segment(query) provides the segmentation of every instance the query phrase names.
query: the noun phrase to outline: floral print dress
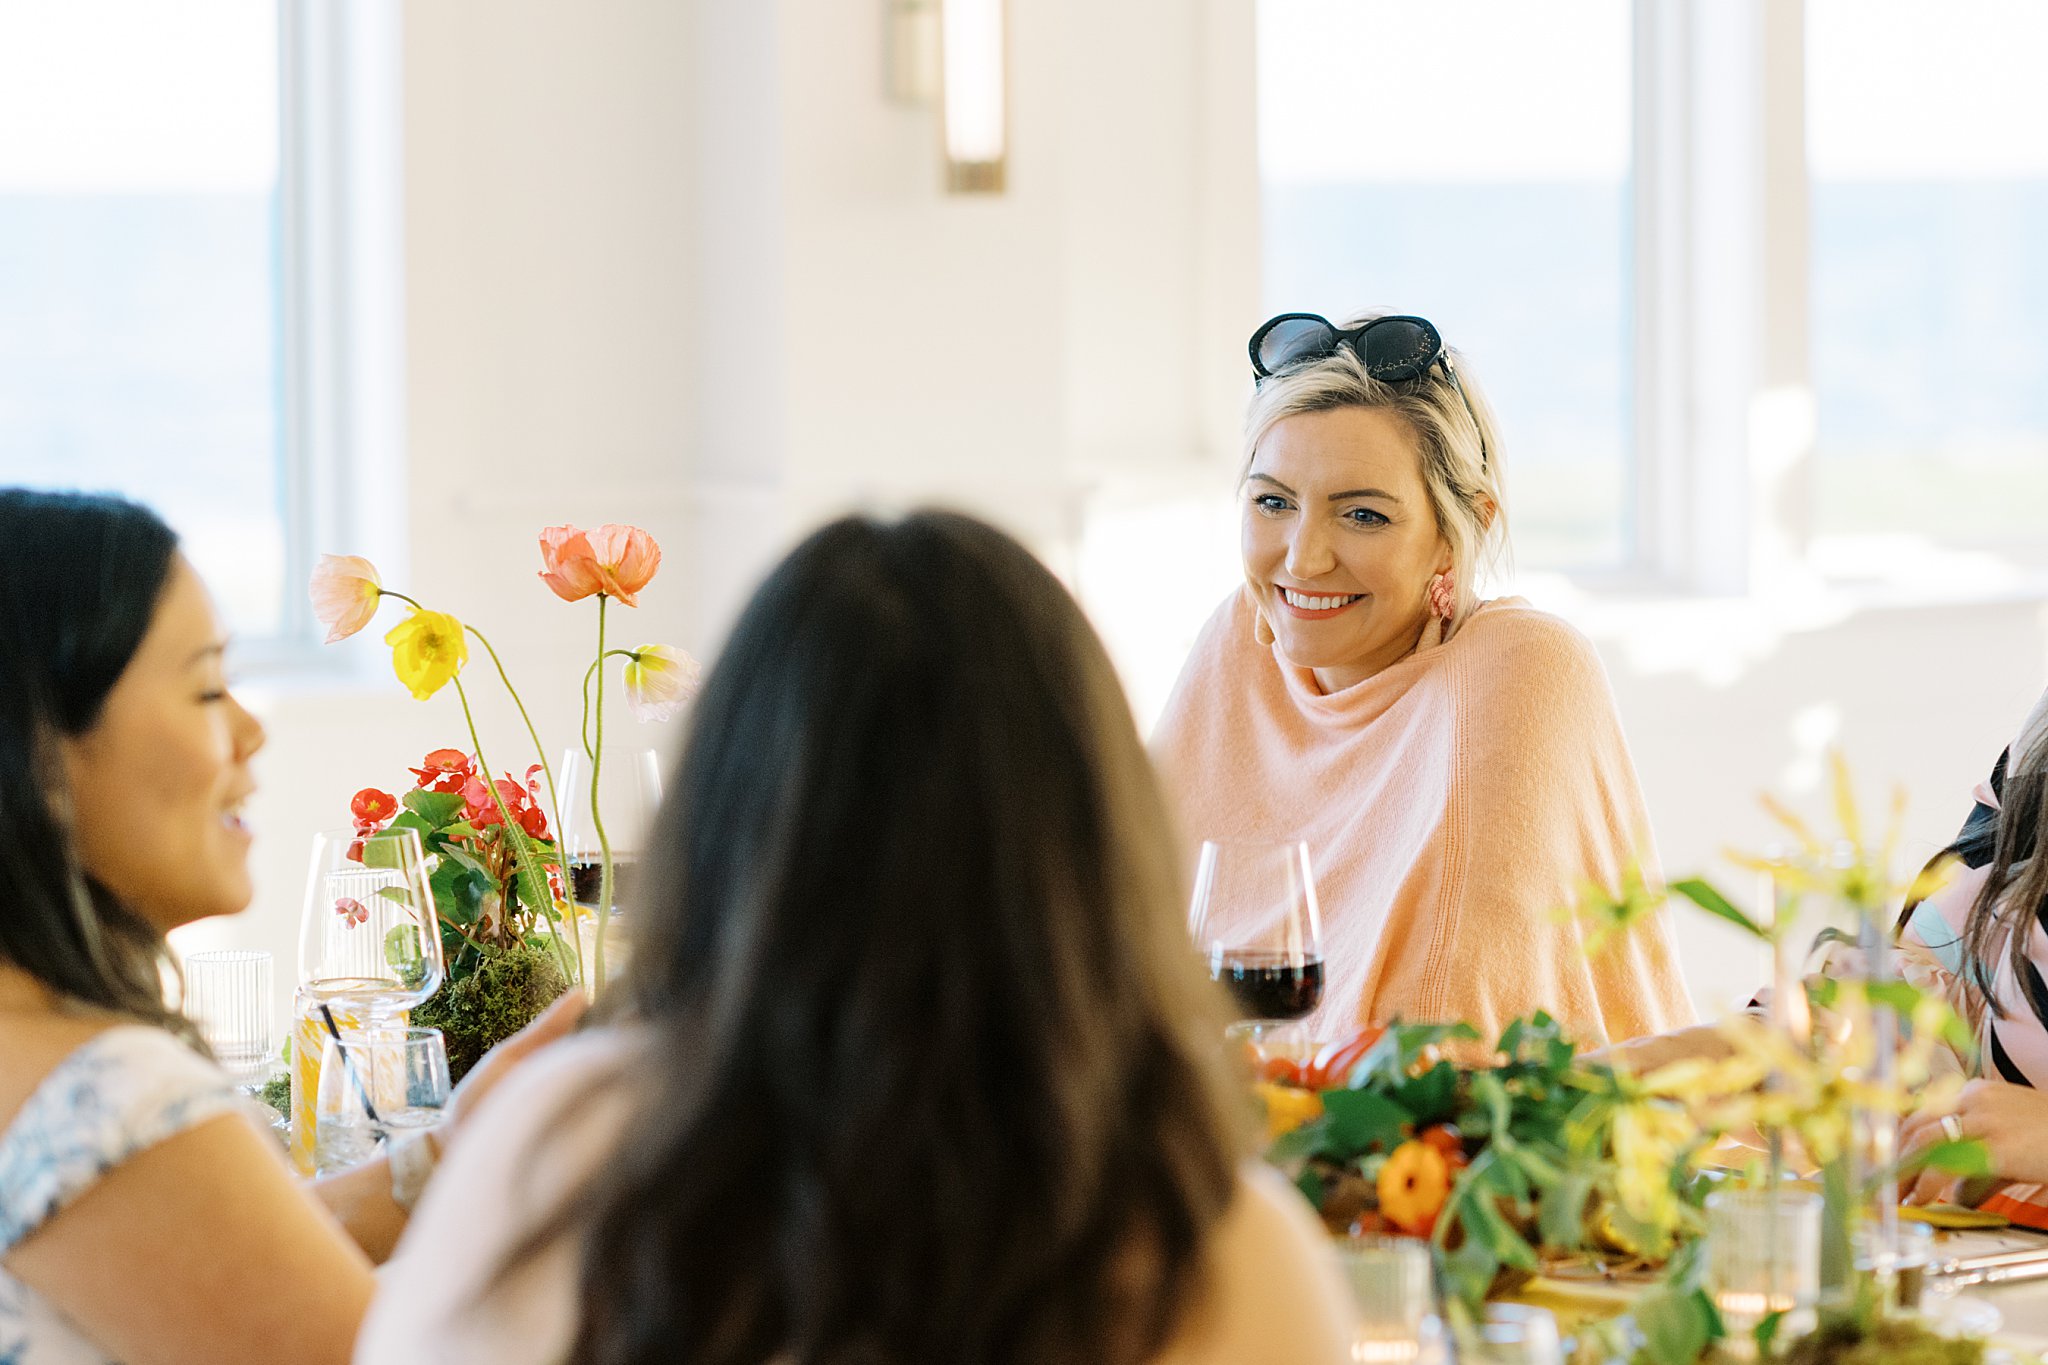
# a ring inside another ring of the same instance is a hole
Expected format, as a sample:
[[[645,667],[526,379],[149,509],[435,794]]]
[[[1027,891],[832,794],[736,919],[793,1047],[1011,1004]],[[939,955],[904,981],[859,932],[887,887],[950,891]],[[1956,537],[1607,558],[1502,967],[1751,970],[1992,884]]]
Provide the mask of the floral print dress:
[[[46,1076],[0,1135],[0,1257],[4,1255],[129,1157],[222,1113],[237,1110],[246,1103],[224,1074],[164,1030],[125,1024],[100,1033],[73,1051]],[[0,1365],[111,1365],[106,1355],[39,1295],[0,1268]]]

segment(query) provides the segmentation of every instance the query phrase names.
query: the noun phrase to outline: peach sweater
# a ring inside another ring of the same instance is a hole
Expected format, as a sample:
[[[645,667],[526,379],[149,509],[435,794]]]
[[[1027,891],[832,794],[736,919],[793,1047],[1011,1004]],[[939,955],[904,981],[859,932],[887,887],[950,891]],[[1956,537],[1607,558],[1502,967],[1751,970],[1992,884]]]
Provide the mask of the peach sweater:
[[[1252,609],[1241,591],[1216,611],[1194,648],[1153,737],[1155,756],[1189,839],[1306,840],[1318,886],[1326,964],[1325,999],[1308,1024],[1319,1037],[1390,1019],[1470,1021],[1490,1041],[1509,1019],[1542,1008],[1585,1047],[1680,1026],[1694,1020],[1665,913],[1610,942],[1590,961],[1579,922],[1559,915],[1589,879],[1612,888],[1631,859],[1657,876],[1648,820],[1602,664],[1588,641],[1567,624],[1512,598],[1483,603],[1447,642],[1422,649],[1360,684],[1325,696],[1310,673],[1254,639]]]

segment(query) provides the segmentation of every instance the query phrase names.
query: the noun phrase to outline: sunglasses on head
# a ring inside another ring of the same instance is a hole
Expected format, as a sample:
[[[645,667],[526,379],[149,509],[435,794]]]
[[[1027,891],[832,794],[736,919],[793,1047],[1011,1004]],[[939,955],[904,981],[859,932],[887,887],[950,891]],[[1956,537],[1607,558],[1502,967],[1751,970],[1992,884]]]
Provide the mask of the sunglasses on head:
[[[1482,466],[1488,462],[1484,433],[1436,327],[1424,318],[1394,314],[1375,318],[1354,329],[1341,329],[1320,314],[1284,313],[1269,319],[1254,332],[1248,345],[1256,384],[1297,365],[1330,357],[1342,346],[1350,348],[1373,379],[1391,383],[1421,379],[1434,367],[1439,367],[1464,404],[1480,437]]]

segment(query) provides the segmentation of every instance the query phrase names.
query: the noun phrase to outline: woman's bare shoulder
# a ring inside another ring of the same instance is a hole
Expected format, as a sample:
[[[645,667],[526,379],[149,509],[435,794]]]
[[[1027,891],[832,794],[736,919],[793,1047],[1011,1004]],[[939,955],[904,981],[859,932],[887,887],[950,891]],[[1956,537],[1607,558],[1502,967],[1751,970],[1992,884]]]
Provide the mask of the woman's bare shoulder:
[[[37,1011],[20,1013],[0,1012],[0,1131],[4,1131],[30,1097],[66,1059],[97,1038],[123,1025],[124,1021],[106,1016]]]

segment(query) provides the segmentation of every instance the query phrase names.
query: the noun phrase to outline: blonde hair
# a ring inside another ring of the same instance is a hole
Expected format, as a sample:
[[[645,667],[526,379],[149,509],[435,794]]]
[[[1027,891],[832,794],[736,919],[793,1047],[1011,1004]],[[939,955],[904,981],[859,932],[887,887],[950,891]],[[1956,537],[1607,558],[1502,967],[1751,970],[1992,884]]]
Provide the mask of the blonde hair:
[[[1464,393],[1434,364],[1420,380],[1384,381],[1373,378],[1348,343],[1326,357],[1285,369],[1262,380],[1248,407],[1241,481],[1248,476],[1259,444],[1280,421],[1301,414],[1350,407],[1385,409],[1400,415],[1417,438],[1422,476],[1439,532],[1450,546],[1457,601],[1446,635],[1465,619],[1478,600],[1478,578],[1501,567],[1507,546],[1505,489],[1500,472],[1501,445],[1492,410],[1460,352],[1446,348]],[[1344,331],[1354,329],[1380,315],[1367,312],[1343,324]]]

